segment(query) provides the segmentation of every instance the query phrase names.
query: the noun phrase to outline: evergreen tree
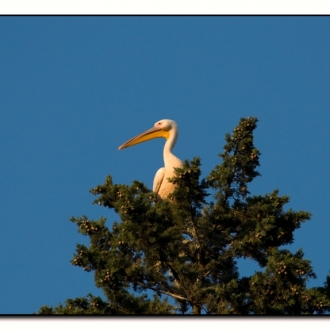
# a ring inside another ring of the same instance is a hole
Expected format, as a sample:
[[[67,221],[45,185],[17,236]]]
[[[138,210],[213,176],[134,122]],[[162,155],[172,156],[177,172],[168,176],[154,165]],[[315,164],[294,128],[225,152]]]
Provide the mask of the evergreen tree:
[[[71,218],[81,234],[89,236],[90,246],[78,244],[72,263],[86,271],[94,271],[96,286],[103,290],[106,301],[92,295],[82,298],[70,299],[56,307],[42,306],[38,314],[202,314],[255,314],[278,315],[322,314],[330,309],[330,275],[323,287],[306,288],[307,280],[316,278],[309,260],[304,259],[302,249],[293,254],[280,246],[293,243],[293,232],[305,221],[310,219],[310,212],[283,209],[290,199],[286,196],[280,196],[278,189],[264,195],[251,195],[247,185],[260,174],[255,170],[259,165],[260,152],[254,146],[253,135],[257,122],[257,118],[242,118],[232,134],[226,134],[224,150],[220,155],[222,163],[214,168],[207,178],[200,180],[200,158],[195,158],[191,161],[185,161],[183,169],[176,169],[176,175],[171,181],[176,184],[176,190],[166,200],[158,201],[156,195],[142,183],[134,180],[131,186],[113,183],[111,176],[107,177],[105,182],[90,191],[97,197],[94,203],[114,210],[122,219],[114,223],[111,229],[106,226],[106,219],[90,220],[85,217]],[[236,263],[239,258],[248,258],[256,261],[262,269],[249,277],[240,277]]]

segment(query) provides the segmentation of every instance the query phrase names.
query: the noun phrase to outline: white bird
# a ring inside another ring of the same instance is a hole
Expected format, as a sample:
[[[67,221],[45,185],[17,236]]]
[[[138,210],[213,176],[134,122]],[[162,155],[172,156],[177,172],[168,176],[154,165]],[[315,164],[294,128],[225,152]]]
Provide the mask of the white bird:
[[[155,123],[154,127],[140,134],[126,142],[117,149],[119,150],[147,141],[155,138],[159,138],[164,137],[166,140],[163,153],[164,161],[165,166],[159,169],[156,174],[154,179],[153,186],[153,191],[158,194],[160,199],[165,199],[170,193],[174,191],[175,185],[169,182],[168,183],[168,178],[171,178],[175,175],[174,168],[182,168],[183,164],[181,160],[176,157],[172,152],[172,150],[176,142],[178,135],[178,128],[176,122],[172,120],[167,119],[163,119]]]

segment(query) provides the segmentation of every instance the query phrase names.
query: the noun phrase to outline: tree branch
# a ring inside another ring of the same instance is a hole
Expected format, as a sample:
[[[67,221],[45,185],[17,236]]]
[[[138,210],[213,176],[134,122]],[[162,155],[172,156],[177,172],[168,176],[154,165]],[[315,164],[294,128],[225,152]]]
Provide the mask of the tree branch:
[[[174,294],[167,291],[166,291],[159,289],[154,288],[147,285],[143,283],[137,282],[135,282],[139,285],[147,289],[150,289],[156,292],[168,295],[174,298],[187,301],[190,301],[190,299]]]

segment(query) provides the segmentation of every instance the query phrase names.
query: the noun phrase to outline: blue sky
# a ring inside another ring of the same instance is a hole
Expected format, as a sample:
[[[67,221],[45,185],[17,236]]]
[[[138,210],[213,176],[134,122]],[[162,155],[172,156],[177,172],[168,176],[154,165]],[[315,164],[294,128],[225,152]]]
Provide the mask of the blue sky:
[[[92,204],[93,198],[89,191],[111,174],[116,183],[129,184],[135,179],[146,183],[151,188],[154,175],[163,164],[162,155],[163,140],[159,139],[118,152],[118,146],[130,138],[152,126],[160,118],[176,119],[181,133],[174,152],[181,160],[200,156],[202,161],[202,175],[206,176],[220,160],[218,156],[224,144],[224,135],[235,127],[241,117],[256,116],[259,120],[254,142],[261,152],[261,174],[250,187],[253,194],[263,194],[279,187],[280,193],[291,196],[288,208],[310,211],[314,216],[295,233],[295,242],[289,247],[293,252],[302,247],[318,277],[309,286],[322,285],[330,268],[329,178],[330,158],[329,144],[330,102],[330,21],[328,17],[269,17],[0,17],[0,127],[2,160],[0,164],[1,185],[0,278],[0,313],[33,313],[45,304],[54,306],[68,298],[82,297],[88,294],[103,295],[95,286],[92,275],[70,264],[77,243],[89,243],[69,220],[70,216],[107,217],[109,223],[120,218],[111,211]],[[255,265],[243,261],[240,273],[248,275],[253,273]]]

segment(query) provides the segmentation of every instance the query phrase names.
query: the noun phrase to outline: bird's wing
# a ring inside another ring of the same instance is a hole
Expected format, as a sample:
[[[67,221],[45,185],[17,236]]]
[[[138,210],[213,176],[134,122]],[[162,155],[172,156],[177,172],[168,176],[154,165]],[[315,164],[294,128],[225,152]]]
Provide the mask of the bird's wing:
[[[153,188],[153,192],[158,193],[159,190],[164,178],[165,174],[165,167],[161,168],[156,172],[155,178],[154,176]]]

